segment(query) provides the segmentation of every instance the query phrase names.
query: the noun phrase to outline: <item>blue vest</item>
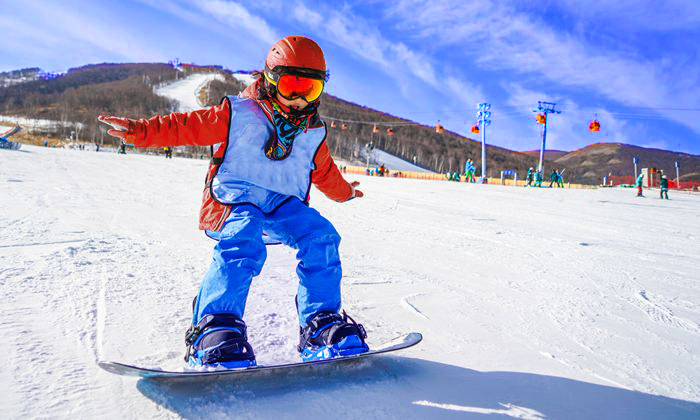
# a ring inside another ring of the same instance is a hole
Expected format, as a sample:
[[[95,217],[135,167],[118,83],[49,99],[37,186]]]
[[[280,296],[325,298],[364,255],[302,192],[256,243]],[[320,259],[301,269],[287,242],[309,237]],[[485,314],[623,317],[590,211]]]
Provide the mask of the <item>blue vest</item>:
[[[264,212],[271,212],[284,201],[290,197],[296,197],[303,201],[307,199],[311,183],[311,172],[315,169],[314,158],[326,135],[326,127],[312,128],[297,135],[294,141],[292,151],[286,159],[278,161],[269,159],[264,152],[264,146],[270,136],[276,135],[274,127],[256,101],[237,97],[228,96],[231,112],[228,142],[223,161],[212,183],[212,189],[215,199],[226,204],[250,203],[258,207]]]

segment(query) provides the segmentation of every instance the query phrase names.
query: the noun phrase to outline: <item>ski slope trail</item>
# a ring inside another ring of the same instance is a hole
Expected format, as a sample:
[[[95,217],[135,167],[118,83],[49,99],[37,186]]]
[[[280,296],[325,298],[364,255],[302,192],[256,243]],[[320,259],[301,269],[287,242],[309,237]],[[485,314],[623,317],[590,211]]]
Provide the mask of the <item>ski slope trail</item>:
[[[156,89],[155,93],[159,95],[173,99],[178,102],[178,107],[177,112],[189,112],[204,108],[199,100],[198,94],[201,88],[207,83],[213,80],[224,80],[223,75],[216,73],[195,73],[185,78],[168,84]]]
[[[185,331],[191,319],[191,304],[209,264],[213,242],[196,229],[206,162],[158,156],[43,148],[26,145],[21,151],[0,150],[0,327],[4,332],[0,347],[5,359],[0,368],[0,409],[4,418],[309,418],[482,418],[488,414],[525,419],[656,418],[700,419],[700,217],[700,196],[670,192],[671,201],[635,198],[632,190],[556,190],[356,176],[366,197],[342,204],[332,202],[313,189],[311,204],[332,221],[343,238],[341,249],[344,270],[343,303],[348,312],[368,329],[370,346],[409,331],[422,331],[425,341],[412,349],[348,366],[313,368],[292,374],[246,380],[172,384],[118,377],[98,369],[97,360],[114,360],[162,369],[182,369]],[[297,286],[295,252],[282,246],[269,246],[266,267],[253,282],[245,317],[259,364],[295,362],[298,328],[293,301]]]

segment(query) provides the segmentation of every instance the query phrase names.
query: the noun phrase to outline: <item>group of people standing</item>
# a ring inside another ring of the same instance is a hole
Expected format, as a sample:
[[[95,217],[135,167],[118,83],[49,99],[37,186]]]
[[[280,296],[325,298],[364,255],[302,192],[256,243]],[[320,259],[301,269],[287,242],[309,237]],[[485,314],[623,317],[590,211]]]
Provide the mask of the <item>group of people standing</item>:
[[[463,174],[457,171],[453,172],[447,172],[446,175],[448,180],[451,181],[461,182],[462,175],[466,176],[465,177],[465,182],[469,182],[474,183],[476,182],[475,177],[475,172],[476,168],[472,159],[468,159],[465,164],[464,170]]]
[[[669,199],[668,195],[669,183],[667,176],[662,173],[660,179],[660,199]],[[643,184],[644,174],[640,173],[637,178],[635,184],[637,188],[637,197],[644,197],[643,192]]]
[[[527,172],[526,181],[525,187],[542,187],[543,177],[541,171],[535,171],[533,167],[530,167]],[[560,188],[564,188],[563,177],[563,172],[566,170],[559,171],[559,169],[553,169],[550,175],[550,183],[549,187],[551,188],[555,185]]]

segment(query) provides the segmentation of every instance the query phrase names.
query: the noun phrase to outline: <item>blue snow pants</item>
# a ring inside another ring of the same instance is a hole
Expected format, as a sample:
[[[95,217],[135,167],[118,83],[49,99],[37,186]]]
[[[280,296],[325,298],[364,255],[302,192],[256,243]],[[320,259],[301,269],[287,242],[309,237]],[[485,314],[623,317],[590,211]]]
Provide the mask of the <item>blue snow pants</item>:
[[[220,233],[211,236],[218,237],[218,242],[214,247],[212,263],[202,282],[194,310],[193,321],[195,325],[206,315],[223,313],[235,315],[242,319],[252,278],[260,274],[267,255],[266,248],[262,238],[263,231],[271,238],[297,250],[298,264],[296,270],[299,280],[297,296],[299,323],[304,328],[317,313],[324,311],[338,312],[341,306],[340,285],[342,273],[338,250],[340,237],[333,225],[316,211],[295,198],[290,198],[271,213],[263,213],[258,207],[248,204],[234,205]]]

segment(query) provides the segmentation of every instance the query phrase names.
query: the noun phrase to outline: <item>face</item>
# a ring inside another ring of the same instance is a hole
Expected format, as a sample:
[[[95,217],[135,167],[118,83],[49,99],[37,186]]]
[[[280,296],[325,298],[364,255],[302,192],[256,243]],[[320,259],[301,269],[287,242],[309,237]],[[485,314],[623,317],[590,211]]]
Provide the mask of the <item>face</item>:
[[[308,104],[305,100],[301,98],[297,98],[293,100],[289,100],[284,98],[278,93],[276,95],[277,100],[282,104],[290,108],[297,110],[301,110],[305,108]]]

